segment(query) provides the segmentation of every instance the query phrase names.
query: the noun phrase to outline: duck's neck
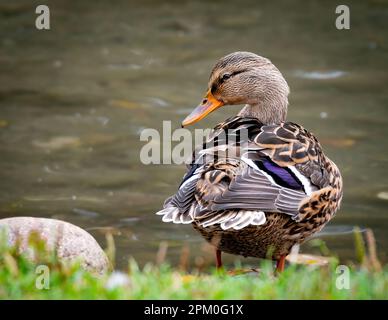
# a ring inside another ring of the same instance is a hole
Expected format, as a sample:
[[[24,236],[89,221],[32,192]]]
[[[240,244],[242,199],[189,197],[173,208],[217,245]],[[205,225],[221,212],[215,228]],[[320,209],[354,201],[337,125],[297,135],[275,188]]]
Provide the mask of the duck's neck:
[[[284,99],[283,101],[262,101],[258,103],[254,104],[248,104],[240,111],[238,115],[242,117],[253,117],[257,119],[264,124],[279,124],[285,122],[287,114],[288,100]]]

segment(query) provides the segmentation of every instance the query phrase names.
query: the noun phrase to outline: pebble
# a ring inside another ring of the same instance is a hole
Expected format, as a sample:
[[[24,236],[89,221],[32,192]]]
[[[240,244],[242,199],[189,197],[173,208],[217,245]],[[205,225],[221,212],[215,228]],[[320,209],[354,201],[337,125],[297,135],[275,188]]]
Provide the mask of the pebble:
[[[112,273],[107,280],[105,287],[109,290],[111,290],[115,289],[119,287],[126,287],[130,285],[130,279],[128,275],[124,273],[119,271],[116,271]]]

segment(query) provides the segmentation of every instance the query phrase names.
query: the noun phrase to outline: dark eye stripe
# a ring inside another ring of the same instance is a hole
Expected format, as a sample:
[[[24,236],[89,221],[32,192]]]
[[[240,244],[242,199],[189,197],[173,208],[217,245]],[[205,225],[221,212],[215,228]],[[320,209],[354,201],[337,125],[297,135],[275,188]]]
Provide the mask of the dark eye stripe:
[[[213,93],[217,91],[219,85],[225,82],[225,80],[226,80],[236,75],[244,72],[248,70],[249,69],[241,69],[243,70],[236,71],[228,75],[227,79],[222,79],[222,77],[217,80],[216,81],[216,82],[212,84],[211,91]]]
[[[233,75],[231,74],[224,74],[220,79],[221,82],[223,82],[228,79]]]
[[[224,74],[223,77],[220,78],[220,81],[221,83],[230,78],[236,75],[244,72],[248,70],[247,69],[243,69],[243,70],[236,71],[232,73],[228,74]],[[224,78],[226,75],[227,77],[224,80]]]

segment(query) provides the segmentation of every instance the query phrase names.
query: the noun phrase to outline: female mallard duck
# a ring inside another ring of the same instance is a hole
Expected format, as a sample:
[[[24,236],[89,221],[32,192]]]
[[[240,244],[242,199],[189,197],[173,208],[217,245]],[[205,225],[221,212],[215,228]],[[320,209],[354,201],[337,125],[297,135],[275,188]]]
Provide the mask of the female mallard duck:
[[[247,104],[237,115],[216,126],[210,137],[194,154],[193,160],[176,194],[166,200],[163,210],[158,212],[164,222],[183,223],[192,223],[195,229],[199,231],[206,240],[216,247],[217,267],[222,267],[221,252],[261,258],[271,258],[277,261],[277,271],[283,271],[285,259],[294,244],[298,244],[319,230],[332,218],[339,207],[342,197],[342,179],[338,168],[323,152],[320,144],[313,134],[295,123],[285,122],[287,112],[289,88],[280,71],[266,58],[247,52],[235,52],[220,59],[211,72],[207,94],[199,106],[181,123],[183,127],[200,120],[213,111],[225,105]]]

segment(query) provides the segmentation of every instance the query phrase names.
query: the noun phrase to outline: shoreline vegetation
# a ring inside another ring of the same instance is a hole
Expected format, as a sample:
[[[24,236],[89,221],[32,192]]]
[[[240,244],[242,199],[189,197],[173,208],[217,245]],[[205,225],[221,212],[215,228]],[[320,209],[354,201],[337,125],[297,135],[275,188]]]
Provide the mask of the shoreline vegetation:
[[[111,270],[104,274],[93,274],[83,269],[80,263],[66,264],[57,260],[55,252],[48,252],[38,234],[31,234],[29,243],[33,254],[34,260],[18,253],[17,246],[10,248],[2,236],[0,240],[0,299],[167,299],[336,299],[388,299],[388,266],[382,266],[378,260],[372,231],[366,232],[365,237],[356,228],[355,233],[355,246],[358,262],[348,266],[340,265],[336,257],[325,257],[328,263],[324,266],[290,263],[283,273],[275,274],[272,261],[262,260],[259,270],[235,270],[231,272],[219,271],[212,269],[204,271],[175,268],[162,261],[158,264],[146,264],[143,268],[139,267],[135,260],[130,260],[126,271],[114,270],[112,262]],[[114,262],[115,252],[113,236],[108,233],[106,255]]]

